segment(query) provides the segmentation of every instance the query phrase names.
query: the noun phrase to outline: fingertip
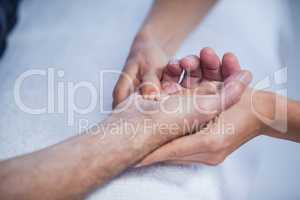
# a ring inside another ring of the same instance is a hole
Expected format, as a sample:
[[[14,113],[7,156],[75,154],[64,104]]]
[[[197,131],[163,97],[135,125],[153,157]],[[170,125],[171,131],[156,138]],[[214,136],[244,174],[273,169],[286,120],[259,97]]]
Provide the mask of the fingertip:
[[[230,52],[226,52],[228,53],[225,53],[222,59],[222,74],[224,78],[225,78],[236,72],[240,70],[240,65],[238,59],[234,54]]]
[[[227,108],[237,103],[240,99],[243,93],[251,82],[252,78],[252,76],[251,72],[246,70],[243,70],[233,75],[230,81],[226,83],[223,91],[225,96],[225,108]]]
[[[193,71],[199,68],[200,62],[199,58],[195,55],[191,55],[187,56],[183,58],[179,61],[180,63],[181,68],[188,71]]]
[[[200,58],[204,56],[204,57],[207,56],[211,56],[215,54],[215,51],[210,47],[204,47],[200,52]]]
[[[228,52],[224,53],[224,54],[223,58],[232,59],[237,59],[237,58],[233,52]]]
[[[200,57],[201,67],[203,70],[203,76],[208,79],[210,80],[214,80],[218,81],[222,79],[221,68],[221,64],[220,60],[218,56],[212,48],[209,47],[203,48],[200,53]]]
[[[160,92],[161,90],[161,86],[160,79],[157,74],[153,71],[152,71],[145,73],[145,74],[142,79],[142,83],[139,87],[140,90],[142,95],[152,95]]]
[[[200,60],[198,56],[194,55],[190,55],[185,57],[180,60],[180,66],[185,73],[184,74],[182,82],[181,80],[181,85],[186,88],[190,88],[198,84],[202,77],[202,70],[200,66]]]
[[[152,95],[158,92],[159,92],[157,88],[151,85],[144,85],[143,87],[142,85],[141,91],[142,95]]]
[[[171,75],[180,75],[182,70],[180,66],[180,63],[178,59],[172,58],[167,65],[167,67],[166,68]]]

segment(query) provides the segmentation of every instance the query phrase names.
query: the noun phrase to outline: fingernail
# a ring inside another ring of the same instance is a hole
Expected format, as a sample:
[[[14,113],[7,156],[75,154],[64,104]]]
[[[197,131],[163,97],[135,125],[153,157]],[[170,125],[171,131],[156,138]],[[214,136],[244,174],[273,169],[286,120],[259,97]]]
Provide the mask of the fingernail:
[[[214,55],[215,53],[215,51],[210,47],[206,47],[202,49],[202,52],[208,55]]]
[[[151,92],[148,94],[144,94],[143,97],[144,99],[151,100],[159,100],[160,98],[160,93],[158,92]]]

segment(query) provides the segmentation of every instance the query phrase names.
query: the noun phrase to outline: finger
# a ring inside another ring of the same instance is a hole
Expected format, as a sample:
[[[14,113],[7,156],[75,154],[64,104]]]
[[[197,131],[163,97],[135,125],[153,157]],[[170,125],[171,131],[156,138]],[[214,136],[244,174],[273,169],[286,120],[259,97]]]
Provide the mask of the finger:
[[[200,68],[200,62],[199,58],[195,55],[190,55],[183,58],[179,61],[180,63],[181,68],[187,71],[191,76],[196,77],[200,77],[202,73],[201,69]]]
[[[163,72],[163,74],[162,83],[171,82],[177,83],[180,77],[182,70],[182,69],[178,60],[174,58],[172,58],[167,65]]]
[[[222,149],[226,139],[225,134],[233,135],[232,129],[224,129],[224,127],[231,122],[228,122],[228,118],[232,116],[232,112],[226,112],[221,113],[220,117],[215,118],[215,120],[211,120],[209,123],[202,127],[200,127],[200,131],[193,134],[176,139],[166,144],[155,151],[142,160],[138,166],[142,166],[149,165],[159,162],[180,161],[185,161],[189,163],[201,163],[211,165],[222,161],[222,154],[219,153]],[[222,115],[225,114],[225,116]]]
[[[153,70],[152,70],[145,73],[142,78],[142,83],[140,86],[142,95],[145,97],[147,97],[151,98],[156,96],[160,93],[161,89],[161,85],[160,80],[161,73]]]
[[[170,161],[165,161],[164,163],[172,165],[190,165],[196,163],[194,161],[190,161],[178,160],[168,160]]]
[[[113,108],[114,108],[120,103],[124,100],[133,92],[134,92],[134,88],[139,84],[139,80],[137,79],[138,67],[137,65],[133,64],[131,65],[126,65],[124,69],[117,82],[113,92]]]
[[[222,88],[221,92],[222,102],[222,106],[221,110],[227,109],[228,108],[233,105],[239,101],[243,93],[252,80],[252,75],[249,71],[245,70],[241,70],[241,71],[235,73],[231,75],[225,80],[225,84],[224,88]]]
[[[200,153],[196,154],[188,156],[174,158],[171,160],[166,161],[166,163],[175,164],[185,165],[196,164],[209,164],[209,162],[208,161],[211,155],[212,154],[206,153]]]
[[[240,66],[239,62],[236,56],[232,53],[225,53],[222,60],[222,74],[224,79],[228,78],[231,75],[235,73],[241,69]]]
[[[215,52],[214,51],[214,50],[208,47],[205,48],[200,51],[200,65],[203,71],[203,77],[206,79],[211,80],[218,81],[222,80],[221,67],[221,63],[219,58]]]
[[[191,88],[197,86],[200,81],[202,77],[202,71],[200,67],[200,61],[198,57],[194,55],[190,55],[190,56],[185,57],[180,60],[180,65],[182,69],[186,71],[186,73],[185,77],[181,83],[183,87],[187,88]]]
[[[150,165],[159,162],[171,160],[175,158],[181,157],[195,153],[195,149],[204,148],[206,147],[206,143],[205,139],[200,136],[202,135],[197,134],[193,134],[195,135],[186,136],[172,141],[161,147],[149,155],[140,162],[137,166],[138,167]]]
[[[217,153],[199,153],[188,156],[187,156],[175,158],[172,160],[166,161],[166,163],[175,164],[180,164],[185,165],[196,164],[215,165],[220,164],[224,159],[221,155],[221,153],[219,157]]]
[[[221,88],[219,93],[210,95],[204,95],[200,93],[200,96],[197,92],[197,88],[189,90],[192,94],[194,102],[193,107],[201,117],[204,122],[208,121],[217,115],[217,114],[233,105],[238,102],[244,91],[251,81],[252,77],[250,72],[245,70],[237,72],[229,77],[225,82],[225,87]]]
[[[198,101],[197,108],[197,109],[206,114],[207,117],[212,117],[217,114],[227,109],[238,102],[243,94],[247,87],[250,83],[252,79],[252,76],[250,72],[245,70],[241,70],[233,74],[226,79],[224,83],[224,87],[220,89],[220,90],[219,94],[215,95],[199,95],[195,97],[199,99]]]

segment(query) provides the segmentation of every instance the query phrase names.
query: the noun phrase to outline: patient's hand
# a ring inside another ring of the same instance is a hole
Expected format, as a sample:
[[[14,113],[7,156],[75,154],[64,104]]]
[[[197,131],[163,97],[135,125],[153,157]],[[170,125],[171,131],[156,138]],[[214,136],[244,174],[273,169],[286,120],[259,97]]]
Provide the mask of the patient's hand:
[[[209,49],[205,49],[200,53],[204,57],[202,61],[197,60],[196,56],[186,58],[178,62],[181,63],[187,62],[185,68],[193,75],[191,84],[188,79],[183,81],[183,87],[172,82],[165,81],[164,86],[164,91],[175,93],[171,95],[162,94],[158,101],[147,100],[137,93],[132,94],[127,100],[122,102],[114,111],[115,118],[139,119],[138,122],[144,124],[145,120],[152,124],[148,127],[151,131],[139,131],[139,135],[136,135],[136,141],[145,147],[152,147],[156,148],[165,143],[184,135],[193,133],[206,123],[218,115],[223,110],[238,102],[244,90],[251,80],[251,74],[246,71],[241,71],[238,64],[235,66],[229,65],[234,58],[231,54],[227,54],[224,58],[223,65],[221,66],[217,56]],[[207,68],[204,70],[204,78],[201,79],[201,73],[202,69],[199,66],[200,61]],[[218,66],[214,66],[215,62]],[[197,66],[192,65],[197,63]],[[228,72],[226,75],[224,72]]]
[[[158,162],[167,161],[171,163],[179,163],[183,164],[190,163],[202,163],[212,165],[219,164],[234,150],[247,141],[256,136],[261,128],[261,124],[257,118],[251,110],[251,90],[247,88],[247,92],[242,97],[241,101],[237,104],[231,103],[232,107],[220,114],[217,118],[213,120],[204,128],[194,134],[174,140],[158,149],[154,152],[145,158],[139,166],[152,164]],[[200,56],[200,61],[203,74],[203,79],[199,82],[197,84],[193,83],[194,87],[196,85],[201,86],[208,82],[212,83],[212,81],[223,80],[226,84],[231,78],[227,76],[240,70],[239,62],[233,54],[225,54],[221,63],[215,53],[210,49],[203,49]],[[229,91],[225,98],[232,98],[233,91]],[[259,104],[257,104],[261,112],[266,113],[264,108]],[[262,99],[267,96],[259,93],[259,97]],[[247,80],[247,76],[241,77],[241,81]],[[236,100],[230,99],[227,101],[237,102]],[[203,62],[204,57],[207,62]],[[183,85],[189,87],[192,85]]]
[[[0,182],[0,199],[17,199],[21,198],[32,199],[39,199],[42,195],[44,199],[75,199],[82,198],[91,190],[105,183],[131,166],[136,164],[152,152],[161,146],[179,137],[198,130],[200,126],[213,118],[222,111],[222,102],[226,108],[237,102],[251,79],[251,75],[246,71],[241,71],[230,75],[226,80],[224,87],[217,87],[219,83],[209,82],[212,89],[208,94],[207,89],[207,84],[200,84],[192,89],[181,88],[173,95],[166,94],[156,101],[146,99],[137,93],[133,94],[119,105],[108,118],[89,130],[50,147],[25,155],[6,160],[0,162],[0,177],[4,177],[4,181]],[[222,96],[226,100],[223,102]],[[26,184],[17,184],[21,182]]]

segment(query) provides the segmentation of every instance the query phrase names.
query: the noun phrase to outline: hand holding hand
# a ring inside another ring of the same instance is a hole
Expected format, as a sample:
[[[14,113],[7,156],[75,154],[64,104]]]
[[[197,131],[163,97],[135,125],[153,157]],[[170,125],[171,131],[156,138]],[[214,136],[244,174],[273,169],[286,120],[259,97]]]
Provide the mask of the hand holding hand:
[[[206,48],[201,51],[198,66],[187,65],[187,59],[196,58],[195,56],[184,58],[186,61],[186,70],[200,68],[203,73],[201,76],[188,76],[182,83],[184,87],[203,87],[208,88],[209,84],[215,83],[220,80],[232,86],[225,95],[226,102],[233,106],[220,114],[217,118],[213,120],[204,128],[194,134],[179,138],[161,147],[145,158],[138,166],[154,164],[153,163],[166,161],[172,163],[179,163],[183,164],[190,163],[197,163],[213,165],[221,163],[231,152],[247,141],[258,135],[263,125],[251,110],[253,103],[262,114],[268,114],[268,109],[255,101],[251,101],[254,91],[249,89],[245,93],[239,103],[234,97],[234,92],[237,88],[233,80],[235,76],[231,75],[241,70],[238,61],[233,54],[225,54],[221,63],[219,59],[212,49]],[[268,95],[258,91],[259,99],[266,99]],[[244,81],[249,75],[240,76],[240,81]]]
[[[200,126],[214,118],[223,110],[228,108],[239,101],[240,97],[251,80],[251,74],[247,71],[242,71],[237,63],[235,63],[235,57],[230,54],[225,55],[222,66],[215,54],[211,49],[205,49],[201,52],[202,60],[196,60],[198,56],[190,56],[179,61],[180,65],[175,67],[184,67],[190,74],[190,78],[192,82],[186,77],[183,81],[184,88],[178,85],[171,79],[169,82],[166,78],[163,86],[165,91],[172,91],[173,95],[167,95],[163,96],[157,101],[148,100],[136,93],[132,95],[125,101],[116,107],[115,112],[121,111],[122,117],[135,116],[141,116],[140,113],[142,113],[143,119],[151,119],[158,125],[155,127],[163,127],[167,132],[172,125],[179,125],[178,129],[170,134],[157,134],[161,136],[150,137],[159,142],[156,147],[184,135],[192,133]],[[153,139],[148,140],[150,136],[146,135],[147,141],[144,136],[141,140],[152,143]],[[160,153],[169,145],[165,145],[156,151]],[[198,65],[201,63],[209,73],[209,74]],[[146,160],[151,158],[154,155],[159,155],[154,152]],[[153,129],[156,134],[162,130]],[[189,129],[186,127],[196,127],[196,129]],[[229,63],[234,61],[234,67]],[[201,78],[202,71],[205,78]],[[187,138],[192,137],[193,135],[185,137]]]

